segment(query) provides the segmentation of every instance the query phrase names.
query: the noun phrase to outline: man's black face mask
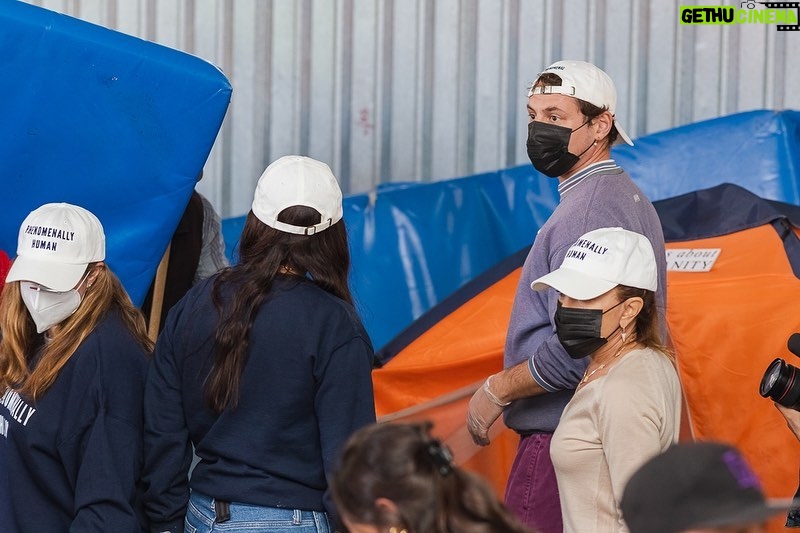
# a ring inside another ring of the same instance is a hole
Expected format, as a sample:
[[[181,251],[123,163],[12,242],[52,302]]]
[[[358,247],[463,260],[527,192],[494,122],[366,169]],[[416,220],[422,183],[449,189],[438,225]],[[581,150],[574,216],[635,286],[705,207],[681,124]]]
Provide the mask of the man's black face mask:
[[[544,122],[532,121],[528,126],[527,152],[533,166],[540,172],[550,177],[558,177],[566,173],[577,163],[579,159],[592,145],[591,143],[580,155],[571,154],[568,149],[571,133],[583,127],[588,121],[574,130],[564,127]]]

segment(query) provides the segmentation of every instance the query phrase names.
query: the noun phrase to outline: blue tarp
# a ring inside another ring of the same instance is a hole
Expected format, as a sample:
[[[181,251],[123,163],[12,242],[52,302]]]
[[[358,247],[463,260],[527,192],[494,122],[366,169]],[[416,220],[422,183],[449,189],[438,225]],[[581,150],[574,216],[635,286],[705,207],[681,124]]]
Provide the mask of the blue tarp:
[[[636,139],[634,148],[626,145],[614,149],[614,156],[652,200],[662,199],[725,183],[734,183],[763,198],[796,204],[800,202],[800,112],[761,110],[736,114],[696,123]]]
[[[487,269],[532,242],[537,231],[558,203],[557,180],[540,175],[528,164],[495,172],[428,184],[392,184],[378,188],[374,194],[355,195],[345,198],[345,220],[349,230],[353,263],[351,282],[360,312],[376,347],[380,348],[432,306]],[[702,122],[635,139],[636,146],[618,146],[611,151],[614,156],[653,201],[728,182],[736,184],[764,198],[800,205],[797,176],[800,169],[800,111],[764,111],[742,113]],[[223,227],[230,253],[236,244],[244,217],[224,220]]]
[[[529,244],[538,227],[542,225],[557,204],[556,180],[542,177],[527,165],[496,172],[427,184],[389,185],[378,189],[377,194],[348,196],[344,201],[344,215],[350,241],[352,262],[351,285],[358,309],[376,348],[380,347],[416,318],[449,294],[510,254]],[[235,255],[232,250],[238,240],[245,217],[223,220],[224,239],[235,262]]]
[[[230,100],[231,86],[223,74],[215,67],[193,56],[22,2],[5,0],[0,3],[0,64],[5,82],[0,86],[0,156],[4,194],[0,196],[0,206],[5,222],[0,229],[0,248],[15,256],[18,228],[25,216],[41,204],[51,202],[73,202],[94,212],[104,225],[107,237],[107,262],[120,278],[135,302],[141,302],[152,280],[157,264],[178,222],[215,139]]]
[[[7,194],[0,198],[6,224],[0,227],[0,248],[14,256],[18,226],[28,212],[43,203],[63,201],[79,204],[98,214],[108,236],[108,261],[137,304],[142,300],[216,136],[230,100],[231,86],[220,70],[195,57],[22,2],[0,1],[0,60],[6,81],[0,89],[0,151]],[[352,284],[357,304],[376,347],[381,347],[429,308],[487,269],[530,243],[557,203],[556,180],[541,176],[528,164],[495,172],[428,184],[393,184],[380,187],[373,193],[345,198],[345,220],[349,229],[353,261]],[[800,112],[753,111],[703,122],[636,139],[636,146],[615,148],[613,154],[653,201],[726,182],[735,183],[764,198],[800,204],[797,175],[800,164]],[[236,245],[244,217],[224,220],[223,228],[230,250]]]

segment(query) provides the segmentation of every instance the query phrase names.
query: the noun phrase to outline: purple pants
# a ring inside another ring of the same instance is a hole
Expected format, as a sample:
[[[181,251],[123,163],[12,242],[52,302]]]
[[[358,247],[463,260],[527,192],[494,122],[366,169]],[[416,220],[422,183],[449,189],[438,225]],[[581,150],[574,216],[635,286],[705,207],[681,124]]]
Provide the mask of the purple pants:
[[[521,438],[515,459],[510,471],[505,494],[505,504],[523,523],[536,529],[541,533],[563,533],[562,517],[555,471],[550,458],[550,445],[553,433],[535,433]]]

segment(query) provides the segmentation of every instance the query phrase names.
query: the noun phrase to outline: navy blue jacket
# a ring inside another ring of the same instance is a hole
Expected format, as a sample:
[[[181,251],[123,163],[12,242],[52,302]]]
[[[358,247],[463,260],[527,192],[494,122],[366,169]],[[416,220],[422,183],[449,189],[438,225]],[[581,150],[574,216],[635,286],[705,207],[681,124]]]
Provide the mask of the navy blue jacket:
[[[326,495],[327,481],[342,445],[353,431],[375,421],[371,371],[374,354],[372,345],[353,307],[304,278],[278,276],[265,303],[258,309],[249,336],[248,358],[241,379],[238,407],[217,413],[208,408],[204,384],[214,359],[214,335],[219,316],[210,299],[215,276],[195,286],[171,311],[157,344],[154,359],[147,378],[145,397],[145,463],[146,507],[153,531],[182,531],[190,488],[215,499],[263,506],[333,512]],[[200,460],[187,482],[193,446]],[[222,297],[229,298],[233,288],[227,287]]]
[[[110,311],[66,363],[52,385],[35,404],[11,390],[2,391],[0,398],[0,425],[6,438],[0,438],[0,469],[7,473],[10,502],[20,532],[87,531],[139,532],[146,528],[140,494],[137,488],[142,466],[142,408],[144,383],[148,362],[146,353],[127,330],[116,311]],[[12,528],[0,523],[0,530],[7,532]]]

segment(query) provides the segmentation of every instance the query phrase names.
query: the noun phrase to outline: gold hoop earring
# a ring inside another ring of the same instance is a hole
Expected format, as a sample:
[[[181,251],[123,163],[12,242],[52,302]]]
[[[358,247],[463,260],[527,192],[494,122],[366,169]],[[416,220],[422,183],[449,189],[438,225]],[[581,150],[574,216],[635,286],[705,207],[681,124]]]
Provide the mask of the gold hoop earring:
[[[621,326],[622,330],[621,333],[621,337],[623,344],[626,340],[627,336],[626,330],[625,332],[625,327]]]

